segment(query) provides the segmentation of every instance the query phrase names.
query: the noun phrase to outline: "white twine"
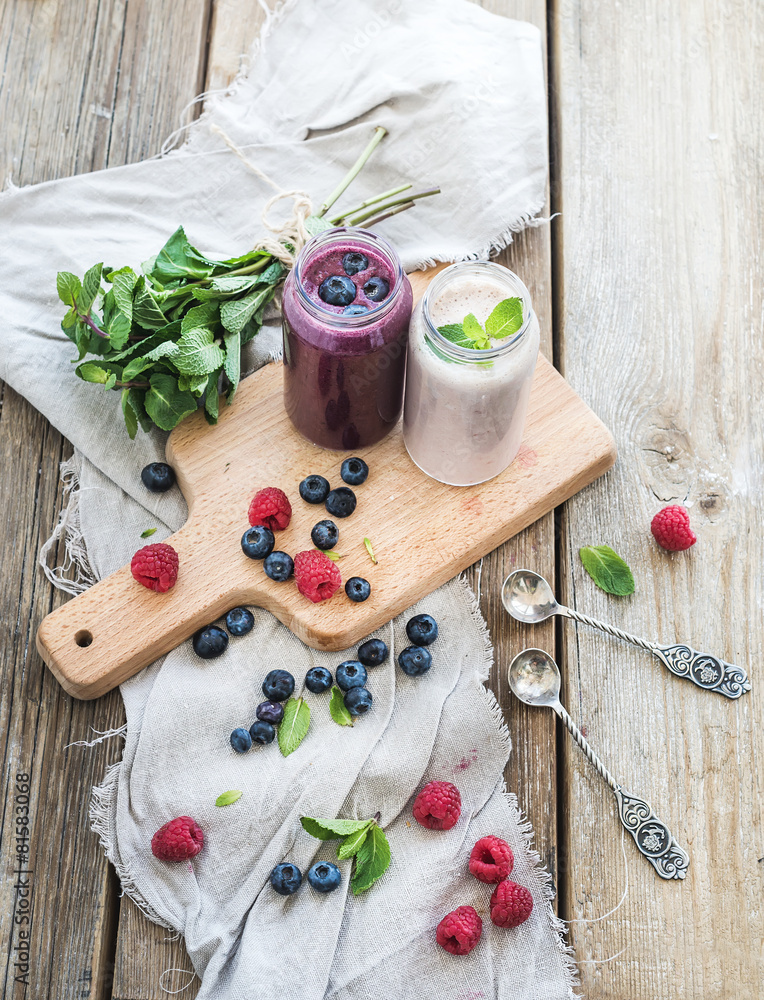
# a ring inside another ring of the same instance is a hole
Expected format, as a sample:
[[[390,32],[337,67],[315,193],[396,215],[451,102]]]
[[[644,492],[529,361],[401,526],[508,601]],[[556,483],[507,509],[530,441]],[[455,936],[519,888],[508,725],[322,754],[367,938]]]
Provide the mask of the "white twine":
[[[627,897],[629,890],[629,875],[628,862],[625,849],[625,831],[622,826],[620,846],[624,864],[626,883],[624,891],[618,904],[606,913],[596,918],[578,918],[571,920],[565,922],[569,925],[577,923],[589,924],[601,921],[615,914],[623,905]],[[594,959],[580,960],[575,962],[576,965],[585,964],[606,964],[615,960],[626,951],[626,946],[621,951],[605,959]]]
[[[196,973],[191,970],[172,967],[163,971],[159,978],[159,985],[164,993],[172,995],[178,994],[188,989],[196,977]],[[173,973],[180,973],[190,976],[189,980],[185,985],[173,990],[166,988],[163,983],[164,977]]]
[[[64,749],[76,746],[91,748],[115,737],[119,737],[126,738],[127,730],[127,724],[118,728],[105,731],[100,731],[91,726],[91,731],[97,734],[97,738],[91,741],[76,741],[66,745]]]

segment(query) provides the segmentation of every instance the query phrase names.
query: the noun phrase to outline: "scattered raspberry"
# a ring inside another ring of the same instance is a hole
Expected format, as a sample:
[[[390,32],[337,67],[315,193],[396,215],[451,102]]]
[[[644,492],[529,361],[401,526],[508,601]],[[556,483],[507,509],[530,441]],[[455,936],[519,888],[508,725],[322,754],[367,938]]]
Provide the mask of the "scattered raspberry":
[[[180,816],[163,825],[152,837],[151,846],[153,855],[162,861],[183,861],[194,857],[202,850],[204,842],[204,835],[200,826],[190,816]]]
[[[471,906],[461,906],[447,915],[438,925],[436,931],[436,939],[439,945],[451,954],[458,955],[464,955],[470,952],[476,945],[480,938],[482,930],[482,921],[475,909]]]
[[[339,567],[321,551],[315,550],[299,552],[294,558],[294,576],[299,592],[313,602],[317,603],[330,599],[341,586],[342,582]]]
[[[527,920],[533,909],[533,899],[529,889],[510,880],[499,882],[493,892],[490,901],[490,913],[492,922],[498,927],[515,927]]]
[[[249,522],[251,526],[262,525],[273,531],[282,530],[286,528],[290,522],[292,513],[292,508],[289,500],[283,491],[274,487],[267,487],[257,492],[250,503],[249,512]]]
[[[476,878],[485,883],[497,883],[508,877],[512,870],[514,862],[513,852],[508,844],[503,840],[495,836],[486,836],[476,842],[471,852],[469,863],[469,870]]]
[[[658,512],[653,518],[651,524],[651,532],[660,546],[669,551],[683,551],[694,545],[697,540],[695,533],[691,530],[689,515],[685,507],[677,505],[670,505]]]
[[[136,552],[131,561],[131,571],[134,579],[147,588],[160,593],[166,592],[174,586],[178,577],[179,560],[178,555],[173,547],[165,543],[154,543],[143,547]]]
[[[443,781],[431,781],[418,794],[414,803],[413,812],[414,818],[423,826],[429,829],[448,830],[454,826],[460,817],[461,809],[461,794],[454,784]]]

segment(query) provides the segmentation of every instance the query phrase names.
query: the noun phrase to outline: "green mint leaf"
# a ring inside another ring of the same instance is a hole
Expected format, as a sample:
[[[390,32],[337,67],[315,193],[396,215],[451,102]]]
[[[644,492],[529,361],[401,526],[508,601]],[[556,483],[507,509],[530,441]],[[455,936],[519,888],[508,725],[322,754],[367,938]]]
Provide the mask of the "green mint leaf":
[[[84,276],[82,284],[82,290],[77,301],[77,308],[81,315],[88,316],[91,309],[101,288],[102,263],[98,263],[89,269]]]
[[[205,399],[204,403],[205,413],[209,423],[213,424],[217,423],[219,411],[219,391],[218,386],[221,370],[221,368],[209,375],[206,386]]]
[[[365,841],[356,855],[355,870],[351,883],[351,887],[354,895],[358,895],[366,890],[385,873],[389,866],[391,858],[391,853],[389,844],[383,830],[375,823],[371,829]]]
[[[243,295],[253,290],[261,281],[261,274],[251,275],[222,275],[213,279],[209,287],[196,287],[192,289],[193,297],[202,302],[231,298]]]
[[[121,403],[124,420],[130,439],[133,440],[137,434],[138,422],[135,412],[129,404],[129,389],[123,389],[121,395]]]
[[[112,372],[104,385],[104,389],[107,391],[113,389],[117,381],[117,377],[116,373]]]
[[[296,750],[308,732],[310,721],[310,709],[305,699],[291,697],[285,705],[283,718],[278,728],[278,744],[283,756],[287,756]]]
[[[522,300],[516,296],[501,301],[496,305],[486,321],[486,332],[490,338],[500,340],[508,337],[515,333],[522,327],[523,318]]]
[[[338,859],[345,860],[356,854],[360,850],[366,839],[373,821],[369,820],[365,827],[363,827],[354,833],[347,836],[342,843],[338,846],[337,855]]]
[[[168,325],[168,321],[153,294],[146,286],[145,278],[141,277],[136,285],[135,295],[133,303],[133,321],[145,329],[150,330],[158,330]]]
[[[157,531],[157,527],[152,527],[144,530],[139,537],[143,538],[147,538],[153,535]]]
[[[241,360],[241,336],[239,332],[234,334],[225,334],[224,338],[226,355],[225,359],[224,368],[225,373],[229,381],[230,387],[227,396],[227,404],[230,405],[233,401],[240,380]]]
[[[82,379],[87,382],[99,384],[106,384],[109,378],[110,373],[100,366],[92,362],[87,362],[78,366],[75,373]]]
[[[69,272],[58,272],[56,284],[58,295],[61,301],[71,307],[75,306],[77,298],[81,292],[82,286],[79,278],[75,275]]]
[[[336,562],[340,560],[343,556],[335,551],[331,550],[317,550],[323,552],[331,561]]]
[[[220,307],[220,315],[221,321],[226,330],[231,333],[241,333],[248,322],[259,307],[269,301],[273,294],[274,290],[272,286],[266,286],[256,290],[243,298],[223,302]]]
[[[368,554],[373,564],[378,564],[378,561],[374,553],[371,541],[368,537],[364,537],[363,541]]]
[[[152,365],[152,361],[145,358],[139,357],[131,360],[124,368],[122,374],[122,380],[126,382],[132,381],[141,373]]]
[[[132,268],[126,266],[116,271],[111,272],[105,277],[112,285],[112,291],[116,305],[120,312],[131,322],[133,313],[133,293],[139,278]]]
[[[139,425],[147,432],[151,429],[152,422],[145,408],[145,400],[147,393],[147,389],[133,387],[129,389],[127,397],[123,399],[123,413],[126,405],[134,413]],[[126,415],[125,419],[129,429],[129,423]]]
[[[106,324],[106,331],[109,335],[110,345],[113,350],[120,351],[128,342],[131,329],[131,320],[121,312],[118,311],[113,313]]]
[[[344,704],[344,697],[343,693],[339,687],[335,685],[332,688],[329,706],[330,715],[337,724],[343,726],[353,726],[353,717]]]
[[[242,797],[242,791],[238,790],[229,790],[219,795],[215,802],[215,807],[223,807],[234,803]]]
[[[579,551],[580,558],[586,571],[600,589],[608,593],[619,596],[625,596],[633,593],[635,589],[635,583],[631,570],[622,558],[610,547],[605,545],[583,547]]]
[[[155,347],[144,355],[145,359],[151,361],[156,361],[166,357],[171,357],[179,352],[178,343],[168,340],[160,343]]]
[[[161,373],[155,373],[149,378],[150,388],[145,395],[145,409],[148,415],[160,429],[170,431],[185,417],[197,409],[196,400],[190,392],[184,392],[179,389],[178,380],[169,374]]]
[[[61,323],[62,330],[63,329],[69,337],[71,335],[67,332],[74,327],[77,321],[77,313],[73,305],[66,313]]]
[[[305,219],[305,229],[312,237],[323,231],[333,228],[332,224],[324,217],[320,217],[315,215],[311,215]]]
[[[183,335],[195,329],[205,329],[214,327],[217,323],[219,318],[219,304],[216,302],[207,302],[191,307],[184,316],[181,323],[181,331]]]
[[[183,334],[177,343],[178,351],[172,354],[172,363],[181,374],[192,376],[206,376],[223,366],[225,359],[225,354],[221,347],[215,343],[215,337],[213,331],[208,328],[192,328]]]
[[[487,341],[486,333],[474,314],[470,313],[465,316],[462,324],[464,333],[473,343],[473,346],[480,344],[481,345]]]
[[[179,227],[152,261],[143,266],[150,274],[164,284],[179,278],[197,280],[209,278],[223,266],[221,262],[208,259],[190,244],[182,227]]]
[[[287,269],[283,263],[278,260],[274,260],[259,276],[260,283],[266,283],[271,285],[275,285],[287,273]]]
[[[446,339],[458,346],[470,349],[473,347],[473,341],[466,334],[462,324],[448,324],[437,328],[439,333]]]
[[[329,840],[343,838],[363,829],[368,829],[371,820],[330,819],[301,817],[300,822],[307,833],[320,840]]]

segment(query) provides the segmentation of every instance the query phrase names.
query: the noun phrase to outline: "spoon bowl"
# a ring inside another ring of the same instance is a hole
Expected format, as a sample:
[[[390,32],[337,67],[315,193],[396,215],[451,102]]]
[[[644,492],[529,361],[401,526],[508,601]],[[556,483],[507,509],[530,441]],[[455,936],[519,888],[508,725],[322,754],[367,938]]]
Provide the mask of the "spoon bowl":
[[[518,699],[531,706],[554,706],[559,704],[561,678],[558,666],[549,654],[539,649],[531,648],[523,651],[515,656],[510,665],[508,675],[511,690]]]
[[[505,580],[502,587],[502,603],[511,616],[517,620],[529,624],[535,624],[545,620],[560,611],[548,582],[540,575],[528,569],[519,569],[510,574]]]

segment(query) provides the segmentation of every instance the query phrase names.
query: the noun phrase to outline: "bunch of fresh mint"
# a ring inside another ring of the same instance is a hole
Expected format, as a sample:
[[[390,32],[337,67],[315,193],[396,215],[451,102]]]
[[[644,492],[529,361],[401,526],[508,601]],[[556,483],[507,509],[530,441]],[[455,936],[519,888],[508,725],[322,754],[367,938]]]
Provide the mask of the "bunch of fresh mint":
[[[510,297],[499,302],[488,317],[484,328],[473,313],[467,314],[462,323],[448,324],[437,328],[439,333],[449,341],[460,347],[475,350],[485,350],[491,348],[491,340],[503,340],[517,332],[523,324],[523,305],[520,297]]]
[[[354,895],[358,895],[371,887],[386,871],[390,864],[391,854],[389,843],[383,830],[379,825],[380,814],[378,813],[370,820],[320,819],[301,817],[301,825],[310,835],[320,840],[341,839],[336,856],[341,860],[355,857],[355,862],[351,885]]]

